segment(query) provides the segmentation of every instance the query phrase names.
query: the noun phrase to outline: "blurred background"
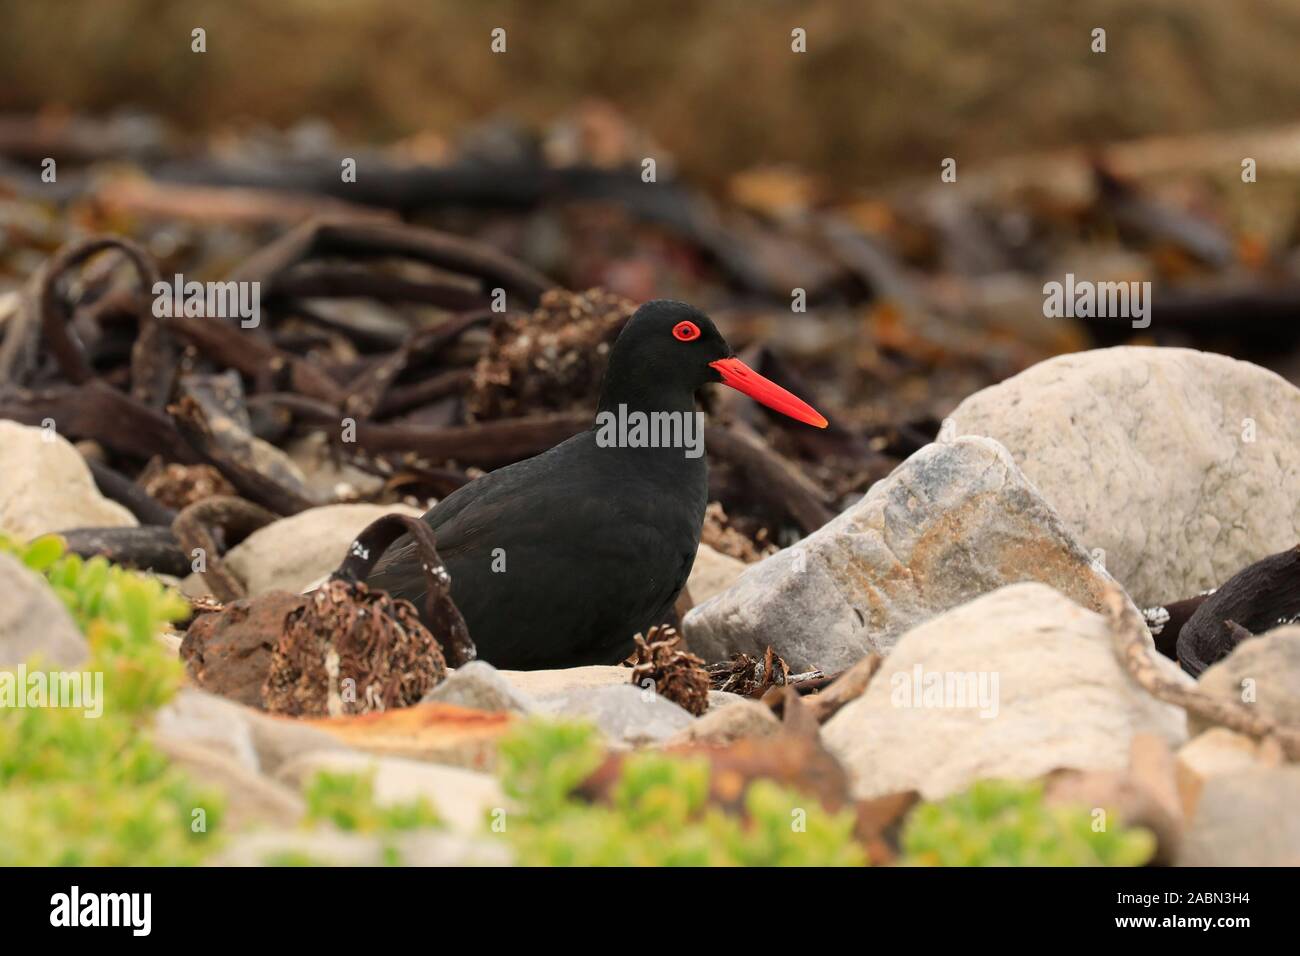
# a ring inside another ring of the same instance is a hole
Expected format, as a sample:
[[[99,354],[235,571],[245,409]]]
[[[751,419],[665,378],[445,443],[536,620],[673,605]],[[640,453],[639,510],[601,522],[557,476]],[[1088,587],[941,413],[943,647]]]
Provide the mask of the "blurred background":
[[[560,5],[512,0],[316,0],[176,2],[165,0],[5,0],[0,6],[0,111],[63,109],[103,116],[129,106],[163,118],[182,132],[214,134],[255,122],[289,128],[313,117],[326,120],[349,140],[382,143],[428,131],[449,138],[495,114],[543,125],[591,96],[601,98],[672,151],[686,176],[719,185],[744,166],[788,161],[838,187],[867,186],[929,173],[947,155],[972,164],[1028,150],[1243,127],[1296,119],[1300,101],[1293,70],[1300,39],[1300,4],[1292,0],[1097,0],[1067,4],[1045,0],[989,0],[976,4],[939,0],[568,0]],[[187,39],[196,25],[208,30],[208,52],[197,61]],[[808,54],[791,56],[789,33],[796,26],[808,31]],[[1108,52],[1092,54],[1088,34],[1095,26],[1108,29]],[[508,55],[490,52],[489,31],[507,29]]]
[[[259,251],[313,217],[338,216],[433,229],[480,244],[573,293],[604,290],[537,311],[537,295],[512,298],[514,318],[467,325],[455,348],[417,362],[404,352],[393,387],[406,397],[369,408],[376,423],[433,431],[521,415],[590,409],[600,369],[587,367],[636,302],[667,295],[705,306],[753,364],[825,406],[836,427],[812,438],[760,417],[750,422],[782,456],[800,462],[829,508],[839,507],[929,439],[961,398],[1056,353],[1121,343],[1193,346],[1251,359],[1300,380],[1300,91],[1294,78],[1300,28],[1298,0],[879,2],[744,0],[406,2],[85,0],[3,2],[0,12],[0,329],[51,254],[70,241],[104,232],[137,239],[165,276],[211,279],[259,273],[265,280],[267,353],[323,371],[313,396],[343,394],[406,340],[489,305],[483,269],[449,279],[439,255],[412,256],[404,241],[344,239],[307,262],[266,272]],[[67,278],[73,326],[95,369],[122,387],[141,304],[129,298],[133,277],[111,261]],[[1151,320],[1045,318],[1043,285],[1064,278],[1152,283]],[[758,502],[719,468],[715,496],[747,520],[750,539],[776,538],[789,519]],[[508,455],[426,455],[420,473],[437,492]],[[50,355],[19,364],[15,333],[0,371],[25,388],[62,380]],[[252,405],[297,387],[239,368]],[[278,441],[303,422],[253,418],[260,437]],[[520,314],[555,332],[543,356]],[[119,448],[115,464],[134,475],[143,463]],[[793,29],[806,30],[806,53],[792,52]],[[495,28],[505,29],[505,53],[492,52]],[[204,29],[205,53],[192,51],[193,29]],[[946,159],[955,160],[955,182],[940,179]],[[643,180],[645,159],[655,159],[655,182]],[[355,159],[355,183],[340,174]]]

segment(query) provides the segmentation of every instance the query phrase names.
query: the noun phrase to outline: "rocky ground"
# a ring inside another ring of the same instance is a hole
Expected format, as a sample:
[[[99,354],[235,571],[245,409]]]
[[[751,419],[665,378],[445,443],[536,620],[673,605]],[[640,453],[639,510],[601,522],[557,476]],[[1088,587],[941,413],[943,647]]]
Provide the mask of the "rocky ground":
[[[960,801],[997,781],[1031,781],[1034,799],[1105,821],[1098,833],[1148,832],[1142,854],[1030,855],[1015,862],[1300,863],[1300,407],[1294,330],[1222,319],[1226,301],[1260,319],[1295,299],[1294,249],[1264,257],[1246,235],[1175,212],[1100,166],[1074,166],[1076,191],[1007,199],[991,176],[965,205],[916,213],[912,203],[785,209],[770,181],[744,208],[717,208],[685,188],[628,201],[618,171],[568,168],[526,212],[483,214],[441,209],[442,168],[424,181],[439,231],[390,216],[380,191],[351,205],[300,182],[249,189],[229,169],[201,185],[100,174],[92,163],[55,201],[15,186],[0,205],[10,229],[0,253],[0,537],[0,667],[104,665],[119,688],[157,652],[179,684],[132,708],[131,732],[224,803],[220,841],[205,861],[478,864],[594,861],[577,849],[628,841],[629,787],[696,793],[684,767],[703,767],[709,827],[724,862],[949,862],[924,836],[957,847],[989,821],[960,823]],[[533,454],[586,426],[607,348],[638,297],[653,290],[687,296],[713,308],[752,364],[825,407],[834,427],[810,438],[722,395],[708,398],[711,512],[676,618],[647,636],[626,665],[515,673],[463,660],[462,634],[407,626],[402,607],[329,578],[382,515],[411,515],[488,469]],[[1157,276],[1156,326],[1137,343],[1085,322],[1044,322],[1030,247],[1072,264],[1086,241],[1112,275]],[[132,604],[119,621],[151,628],[139,660],[106,638],[101,564],[65,572],[38,540],[52,532],[81,557],[99,555],[173,586],[188,599],[166,628]],[[266,326],[250,336],[220,319],[153,315],[141,280],[182,270],[264,282]],[[757,857],[766,780],[826,811],[812,838]],[[28,775],[10,780],[9,799],[41,794],[40,734],[9,712],[0,715],[0,741],[27,742]],[[519,783],[529,747],[557,751],[526,798]],[[365,780],[365,808],[321,812],[348,780]],[[592,741],[573,743],[530,727],[594,727]],[[1133,147],[1111,159],[1132,168],[1163,162]],[[519,820],[541,828],[532,842],[501,838]],[[537,803],[553,783],[565,813],[547,816]],[[954,265],[975,248],[996,255],[994,265]],[[791,287],[825,304],[792,314]],[[1095,248],[1114,225],[1133,249]],[[413,185],[396,163],[369,180]],[[510,290],[505,314],[488,307],[496,285]],[[591,203],[593,182],[620,200]],[[614,854],[594,862],[663,860]]]
[[[264,713],[256,695],[270,661],[269,632],[220,635],[189,653],[189,685],[155,715],[151,736],[171,761],[226,795],[231,838],[216,861],[242,864],[294,852],[344,863],[376,862],[383,856],[379,837],[300,829],[304,788],[319,771],[370,773],[380,804],[428,797],[447,829],[404,838],[404,859],[410,863],[497,864],[510,862],[510,850],[484,832],[486,818],[511,804],[494,774],[496,742],[514,725],[532,717],[589,721],[611,749],[735,755],[735,747],[801,738],[843,770],[849,800],[863,808],[902,798],[944,799],[983,779],[1042,779],[1051,794],[1115,811],[1158,835],[1158,861],[1188,864],[1285,864],[1300,861],[1300,628],[1280,619],[1250,635],[1195,680],[1157,650],[1144,628],[1124,637],[1141,607],[1217,587],[1239,569],[1300,541],[1300,391],[1267,370],[1216,355],[1179,349],[1116,348],[1055,358],[964,400],[953,413],[954,430],[915,453],[842,514],[795,545],[748,565],[703,546],[688,588],[695,603],[682,622],[686,644],[710,664],[773,649],[792,671],[844,672],[838,680],[749,688],[761,701],[713,689],[696,715],[620,666],[506,673],[478,661],[456,668],[409,708],[297,718]],[[68,441],[6,422],[0,452],[4,531],[19,538],[88,525],[133,525],[133,516],[98,492],[86,463]],[[386,508],[355,503],[317,508],[271,523],[232,549],[225,562],[255,603],[302,590],[332,570],[354,536]],[[0,658],[9,667],[38,653],[68,668],[84,656],[84,642],[32,574],[6,558]],[[942,680],[973,677],[971,700],[945,698]],[[1150,674],[1126,658],[1125,639],[1138,642]],[[180,583],[192,596],[207,593],[200,574]],[[1241,438],[1245,419],[1257,422],[1251,441]],[[159,637],[181,654],[181,634]],[[761,777],[760,758],[741,757]]]

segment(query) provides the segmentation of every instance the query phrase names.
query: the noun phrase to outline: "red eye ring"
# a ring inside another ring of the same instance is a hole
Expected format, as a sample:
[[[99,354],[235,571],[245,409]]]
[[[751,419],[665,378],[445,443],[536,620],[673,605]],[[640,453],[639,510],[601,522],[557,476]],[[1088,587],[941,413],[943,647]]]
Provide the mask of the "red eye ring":
[[[698,326],[694,323],[690,321],[682,321],[673,327],[672,332],[673,336],[680,341],[686,342],[695,340],[700,337],[701,332]]]

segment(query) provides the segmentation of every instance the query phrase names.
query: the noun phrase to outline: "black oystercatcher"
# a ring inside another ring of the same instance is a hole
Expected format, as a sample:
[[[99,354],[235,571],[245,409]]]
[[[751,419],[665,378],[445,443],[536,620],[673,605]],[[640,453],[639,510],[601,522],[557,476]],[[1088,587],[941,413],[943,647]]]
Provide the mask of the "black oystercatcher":
[[[695,411],[695,391],[708,382],[722,382],[799,421],[825,428],[826,420],[810,406],[740,362],[705,313],[679,301],[657,300],[642,305],[628,322],[612,348],[594,426],[537,456],[500,469],[459,488],[422,517],[436,532],[438,548],[451,576],[452,596],[464,616],[481,658],[500,668],[525,669],[618,663],[632,651],[634,634],[663,621],[686,581],[698,547],[707,500],[707,467],[703,455],[702,419]],[[424,579],[409,538],[401,538],[383,556],[366,582],[423,608]]]

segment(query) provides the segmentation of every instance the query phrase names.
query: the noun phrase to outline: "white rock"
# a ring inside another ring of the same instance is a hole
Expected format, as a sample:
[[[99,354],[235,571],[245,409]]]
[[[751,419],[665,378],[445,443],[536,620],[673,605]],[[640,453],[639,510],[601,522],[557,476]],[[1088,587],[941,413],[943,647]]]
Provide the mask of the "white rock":
[[[870,651],[886,652],[903,632],[942,612],[1006,584],[1029,580],[1043,581],[1085,606],[1098,608],[1107,577],[1091,561],[999,444],[987,438],[967,438],[923,447],[842,514],[796,545],[749,567],[732,587],[692,610],[683,623],[690,650],[710,661],[724,660],[738,652],[760,657],[769,643],[796,670],[821,667],[826,673],[849,667]]]
[[[104,497],[95,485],[89,468],[72,444],[54,431],[25,426],[9,420],[0,420],[0,531],[22,541],[47,533],[86,527],[131,527],[139,523],[126,508]]]
[[[1184,834],[1177,862],[1181,866],[1298,866],[1300,860],[1300,765],[1258,767],[1210,776],[1199,796],[1195,812]]]
[[[1300,541],[1300,390],[1268,370],[1220,355],[1175,348],[1121,347],[1055,357],[965,399],[951,415],[955,435],[985,435],[1000,441],[1086,549],[1104,550],[1106,566],[1141,607],[1176,600],[1218,585],[1245,566]]]
[[[321,772],[371,775],[375,802],[382,806],[412,802],[421,797],[426,798],[451,829],[465,833],[483,833],[491,812],[507,808],[506,799],[495,777],[465,769],[394,757],[380,757],[345,751],[332,750],[305,753],[287,762],[276,774],[276,779],[302,790]]]
[[[348,547],[359,532],[376,519],[390,513],[399,513],[419,517],[423,512],[406,505],[342,504],[313,508],[279,520],[255,532],[228,552],[224,559],[227,566],[248,588],[249,597],[273,590],[281,590],[296,593],[333,572],[345,557]],[[184,589],[187,594],[206,593],[200,575],[192,575],[185,580]]]
[[[578,689],[630,683],[631,669],[618,665],[591,665],[571,668],[529,671],[502,670],[497,672],[516,689],[533,699]]]
[[[1177,760],[1181,767],[1203,780],[1219,774],[1239,772],[1266,763],[1261,759],[1259,742],[1245,735],[1236,733],[1223,727],[1215,727],[1201,733],[1184,745],[1177,753]]]
[[[687,584],[687,589],[694,604],[700,604],[731,586],[747,568],[746,563],[728,555],[722,554],[706,544],[701,543],[698,548],[695,560],[690,572]]]
[[[1244,641],[1235,648],[1229,656],[1208,668],[1199,678],[1198,686],[1209,694],[1257,708],[1260,713],[1286,726],[1300,727],[1300,626],[1290,625],[1281,627]],[[1200,720],[1194,717],[1188,722],[1193,734],[1206,727]]]
[[[781,730],[781,724],[769,707],[756,701],[742,698],[736,702],[709,712],[681,730],[667,741],[667,745],[699,744],[724,745],[743,738],[772,736]]]
[[[944,614],[902,636],[862,696],[846,705],[823,726],[823,742],[849,769],[857,797],[866,798],[917,788],[927,799],[949,795],[984,777],[1034,778],[1055,769],[1118,770],[1126,766],[1133,735],[1149,731],[1176,747],[1186,738],[1183,710],[1156,701],[1131,680],[1115,659],[1106,620],[1040,583],[1024,583],[1005,587]],[[915,696],[913,687],[924,689],[932,680],[966,688],[965,698]],[[1173,679],[1191,683],[1170,662],[1159,666]]]

